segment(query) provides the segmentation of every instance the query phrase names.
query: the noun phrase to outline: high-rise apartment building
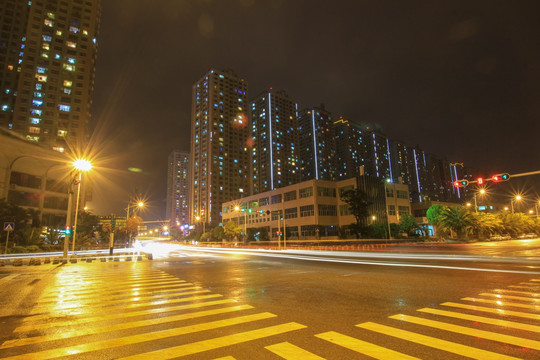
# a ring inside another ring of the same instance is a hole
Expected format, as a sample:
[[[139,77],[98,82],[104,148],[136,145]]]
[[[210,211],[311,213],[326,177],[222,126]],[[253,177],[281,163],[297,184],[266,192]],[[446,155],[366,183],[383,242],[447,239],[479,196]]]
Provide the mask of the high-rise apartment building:
[[[366,154],[369,160],[366,163],[366,174],[370,176],[385,179],[392,179],[392,175],[390,150],[390,146],[388,137],[380,131],[376,130],[372,130],[367,133],[368,142]]]
[[[248,195],[250,184],[249,160],[250,156],[248,149],[251,145],[251,129],[248,122],[248,83],[230,70],[211,70],[193,85],[192,100],[192,115],[190,160],[192,172],[190,176],[190,222],[195,223],[199,222],[217,225],[221,220],[221,203]]]
[[[335,143],[337,162],[337,175],[338,179],[346,179],[360,175],[360,168],[366,166],[366,161],[367,131],[366,127],[344,119],[340,119],[334,122],[335,139]]]
[[[301,110],[299,113],[299,124],[298,131],[299,135],[300,153],[301,171],[302,181],[314,179],[319,180],[332,180],[337,179],[336,146],[336,141],[333,120],[330,112],[325,109],[323,104],[320,106]]]
[[[185,224],[189,224],[189,192],[190,188],[189,167],[190,169],[189,153],[175,150],[168,156],[168,169],[167,192],[166,218],[169,219],[171,224],[176,224],[180,225]]]
[[[98,35],[100,20],[100,0],[36,0],[32,1],[4,0],[0,10],[0,22],[2,26],[0,34],[0,126],[22,135],[29,141],[39,143],[61,152],[70,149],[81,149],[88,141],[88,126],[92,101]]]
[[[272,190],[300,182],[300,166],[298,158],[298,135],[297,104],[282,90],[275,90],[271,89],[262,93],[251,101],[250,115],[252,126],[252,137],[253,145],[251,150],[252,158],[252,172],[253,184],[252,193],[255,194]]]

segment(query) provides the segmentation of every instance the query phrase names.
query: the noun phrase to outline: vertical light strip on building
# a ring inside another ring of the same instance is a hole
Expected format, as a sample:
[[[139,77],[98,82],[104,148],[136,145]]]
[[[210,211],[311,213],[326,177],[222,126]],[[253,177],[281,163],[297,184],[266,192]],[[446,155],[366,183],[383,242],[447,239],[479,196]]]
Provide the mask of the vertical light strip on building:
[[[270,189],[274,191],[273,166],[273,147],[272,140],[273,136],[272,127],[272,123],[271,94],[269,91],[268,96],[269,120],[269,136],[270,158],[270,172],[271,180]]]
[[[394,183],[393,177],[392,168],[391,155],[390,150],[389,139],[388,138],[386,139],[387,145],[388,161],[390,174],[390,178]]]
[[[318,159],[317,152],[318,154],[317,144],[317,140],[315,124],[315,109],[312,109],[312,121],[313,137],[314,147],[315,167],[315,175],[317,180],[319,179],[318,168]]]
[[[457,167],[456,165],[452,165],[454,168],[454,173],[455,179],[457,182],[458,178],[457,171]],[[458,198],[461,198],[460,191],[459,187],[456,187],[457,192],[458,196]]]
[[[373,135],[373,143],[374,155],[375,165],[376,169],[377,177],[380,177],[379,168],[379,164],[377,151],[376,140],[376,136],[374,132]]]
[[[413,149],[413,153],[415,162],[415,166],[417,182],[419,197],[419,201],[422,202],[421,192],[421,188],[420,184],[418,168],[418,163],[417,158],[416,149]]]

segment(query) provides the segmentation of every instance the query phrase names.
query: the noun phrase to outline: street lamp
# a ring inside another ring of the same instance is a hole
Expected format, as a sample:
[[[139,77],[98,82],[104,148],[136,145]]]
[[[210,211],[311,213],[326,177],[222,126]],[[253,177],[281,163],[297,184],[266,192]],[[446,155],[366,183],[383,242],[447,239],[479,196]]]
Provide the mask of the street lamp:
[[[197,222],[200,222],[202,218],[200,216],[196,216],[196,218],[195,218]],[[205,232],[205,223],[206,222],[202,221],[203,229],[203,235]]]
[[[477,194],[484,195],[486,192],[487,191],[483,188],[482,188],[477,192],[479,193],[474,193],[473,197],[474,201],[475,209],[475,213],[478,213],[477,196]],[[470,206],[470,203],[467,203],[467,206]]]
[[[240,208],[237,204],[234,209],[238,212],[238,211],[242,210],[240,211],[244,212],[244,237],[247,237],[247,211],[244,209],[242,208],[241,210]]]
[[[126,232],[128,235],[128,246],[131,247],[131,234],[129,231],[128,224],[130,213],[130,209],[131,205],[138,206],[136,207],[141,208],[145,206],[144,202],[140,201],[139,201],[135,203],[131,203],[131,201],[128,201],[127,211],[126,222]]]
[[[82,173],[90,171],[92,167],[92,165],[89,160],[80,158],[75,160],[72,164],[76,172],[75,177],[73,181],[70,185],[70,188],[68,202],[68,211],[66,224],[66,228],[71,227],[72,195],[72,184],[77,184],[77,193],[75,214],[74,221],[72,241],[72,252],[74,252],[76,237],[78,216],[80,197],[80,192],[82,176]],[[67,258],[68,244],[67,245],[68,237],[66,235],[64,242],[64,258]]]
[[[521,195],[516,195],[511,201],[511,212],[514,213],[514,201],[520,201],[522,199]]]

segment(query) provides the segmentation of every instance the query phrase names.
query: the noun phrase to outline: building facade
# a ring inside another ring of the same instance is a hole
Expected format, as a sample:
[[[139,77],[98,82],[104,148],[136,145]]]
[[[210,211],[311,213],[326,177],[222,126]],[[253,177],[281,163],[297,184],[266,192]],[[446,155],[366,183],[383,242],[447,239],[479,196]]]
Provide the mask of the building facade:
[[[275,90],[271,89],[260,94],[251,101],[250,115],[252,126],[252,146],[251,150],[252,158],[252,189],[251,193],[255,194],[294,184],[300,182],[300,174],[298,134],[297,105],[283,90]]]
[[[28,140],[58,151],[81,151],[88,142],[90,113],[93,91],[101,8],[99,0],[77,0],[65,1],[49,0],[31,1],[5,0],[0,8],[0,22],[3,26],[0,43],[0,127],[20,134]]]
[[[193,85],[192,100],[192,114],[190,164],[190,184],[191,188],[189,204],[190,212],[190,222],[217,225],[221,222],[221,209],[224,202],[241,197],[249,193],[251,179],[249,163],[250,158],[249,149],[251,138],[251,131],[248,120],[248,83],[230,70],[211,70]]]
[[[28,142],[24,138],[16,136],[10,131],[2,129],[0,133],[0,179],[0,199],[4,199],[13,204],[36,212],[41,225],[45,225],[57,227],[63,227],[66,223],[68,200],[68,191],[76,191],[72,181],[74,176],[71,165],[63,155],[38,144]],[[85,174],[81,186],[82,193],[80,199],[83,207],[86,192],[87,178]]]
[[[350,212],[349,205],[343,201],[342,196],[346,191],[360,188],[367,194],[371,204],[368,209],[370,214],[365,225],[373,223],[382,223],[388,225],[393,222],[399,222],[399,216],[406,214],[411,214],[407,185],[387,183],[380,179],[366,176],[362,176],[339,181],[310,180],[271,191],[253,195],[223,203],[223,225],[232,220],[243,228],[246,233],[248,229],[257,229],[268,232],[269,238],[275,240],[279,237],[285,240],[326,239],[336,239],[340,236],[338,228],[356,223],[354,215]]]
[[[189,153],[175,150],[169,155],[168,162],[167,196],[166,213],[166,218],[170,220],[170,225],[176,225],[189,224],[189,203],[190,183],[189,170],[190,166]]]
[[[301,177],[302,181],[313,179],[328,180],[333,180],[337,179],[337,155],[335,130],[331,113],[326,110],[323,104],[320,106],[301,110],[298,117],[299,121],[298,131],[299,135],[301,172]]]

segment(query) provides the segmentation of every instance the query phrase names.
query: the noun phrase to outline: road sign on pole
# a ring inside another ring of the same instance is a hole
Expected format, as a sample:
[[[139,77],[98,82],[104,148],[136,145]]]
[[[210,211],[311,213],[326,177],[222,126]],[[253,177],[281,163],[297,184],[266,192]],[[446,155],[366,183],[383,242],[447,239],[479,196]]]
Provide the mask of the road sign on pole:
[[[12,222],[4,222],[3,230],[9,232],[10,232],[14,230],[15,224]]]

